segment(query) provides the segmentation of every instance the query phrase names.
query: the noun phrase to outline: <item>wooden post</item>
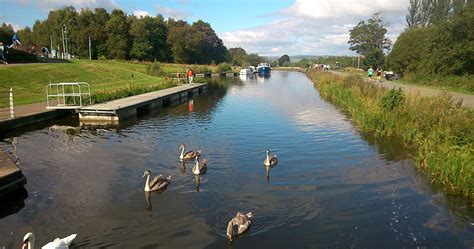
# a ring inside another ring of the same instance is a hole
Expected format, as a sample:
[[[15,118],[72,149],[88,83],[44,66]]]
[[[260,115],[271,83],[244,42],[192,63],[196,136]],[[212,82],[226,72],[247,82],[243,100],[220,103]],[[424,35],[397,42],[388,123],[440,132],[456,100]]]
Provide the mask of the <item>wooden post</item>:
[[[9,97],[10,101],[10,116],[11,118],[15,118],[14,109],[13,93],[13,89],[11,87],[10,90],[10,96],[9,94],[10,98]]]
[[[91,40],[90,35],[88,40],[89,44],[89,60],[91,60]]]

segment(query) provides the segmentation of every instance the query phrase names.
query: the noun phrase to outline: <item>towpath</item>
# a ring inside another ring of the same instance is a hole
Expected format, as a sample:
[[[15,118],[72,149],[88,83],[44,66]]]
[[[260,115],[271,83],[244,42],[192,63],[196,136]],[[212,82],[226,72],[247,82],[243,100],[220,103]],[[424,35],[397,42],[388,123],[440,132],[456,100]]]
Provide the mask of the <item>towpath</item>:
[[[403,91],[410,94],[416,94],[418,93],[423,96],[436,96],[444,92],[444,91],[436,89],[420,86],[411,85],[398,83],[390,81],[382,80],[380,83],[373,79],[372,83],[391,89],[392,88],[402,88]],[[474,110],[474,95],[453,92],[447,91],[455,100],[463,100],[463,107],[468,107]],[[352,74],[336,71],[329,71],[332,73],[337,75],[348,76]],[[364,78],[365,81],[369,82],[368,78]]]

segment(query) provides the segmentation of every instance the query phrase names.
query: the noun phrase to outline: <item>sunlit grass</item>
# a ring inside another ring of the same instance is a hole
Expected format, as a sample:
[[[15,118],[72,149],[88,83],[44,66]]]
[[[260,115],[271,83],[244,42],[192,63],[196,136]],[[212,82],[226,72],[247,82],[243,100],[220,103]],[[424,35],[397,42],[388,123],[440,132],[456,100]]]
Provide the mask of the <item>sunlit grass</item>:
[[[434,184],[440,184],[450,191],[461,192],[467,196],[474,197],[474,114],[472,110],[461,107],[460,103],[454,102],[450,96],[445,94],[432,98],[413,95],[398,94],[396,90],[390,90],[379,88],[366,82],[362,78],[354,76],[345,77],[322,73],[315,71],[309,71],[308,75],[315,83],[323,97],[331,101],[348,112],[354,122],[359,129],[373,133],[380,137],[394,137],[401,138],[406,145],[417,150],[416,161],[417,167],[423,170]]]
[[[22,65],[4,66],[0,66],[0,92],[4,92],[12,86],[14,93],[15,105],[21,105],[38,102],[46,101],[46,94],[45,87],[50,82],[56,83],[61,82],[87,82],[90,84],[92,93],[99,93],[103,96],[105,92],[110,92],[112,96],[123,96],[115,92],[128,92],[131,86],[137,89],[155,89],[167,87],[171,85],[167,76],[151,76],[146,73],[146,68],[149,63],[143,63],[119,61],[107,60],[91,61],[87,60],[74,60],[68,63],[28,64]],[[196,73],[202,72],[206,70],[217,72],[217,66],[197,65],[169,64],[163,63],[162,68],[164,72],[175,75],[176,72],[185,73],[188,68],[193,68]],[[9,101],[4,101],[0,95],[0,107],[5,107]]]

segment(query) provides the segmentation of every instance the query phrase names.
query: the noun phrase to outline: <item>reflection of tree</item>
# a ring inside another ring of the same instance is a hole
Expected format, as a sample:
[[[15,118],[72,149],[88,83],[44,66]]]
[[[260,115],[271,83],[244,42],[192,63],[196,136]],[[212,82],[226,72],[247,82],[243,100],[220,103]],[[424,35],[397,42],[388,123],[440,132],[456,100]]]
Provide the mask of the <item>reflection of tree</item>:
[[[6,196],[2,197],[2,205],[0,205],[0,219],[16,213],[18,212],[25,207],[25,204],[24,200],[28,197],[28,193],[26,189],[23,187],[20,188],[10,193]]]
[[[363,140],[367,141],[368,144],[374,146],[379,154],[383,154],[387,160],[392,161],[397,161],[409,159],[413,152],[404,146],[402,142],[393,137],[388,138],[386,137],[377,137],[371,133],[365,132],[358,132]]]
[[[206,93],[200,94],[194,97],[193,105],[194,113],[198,119],[206,120],[210,119],[211,115],[215,110],[220,102],[226,94],[229,86],[235,84],[233,83],[237,81],[241,83],[238,84],[243,84],[236,78],[232,77],[228,78],[210,79]],[[189,113],[188,106],[186,105],[180,105],[174,108],[170,108],[166,111],[169,115],[179,117]]]

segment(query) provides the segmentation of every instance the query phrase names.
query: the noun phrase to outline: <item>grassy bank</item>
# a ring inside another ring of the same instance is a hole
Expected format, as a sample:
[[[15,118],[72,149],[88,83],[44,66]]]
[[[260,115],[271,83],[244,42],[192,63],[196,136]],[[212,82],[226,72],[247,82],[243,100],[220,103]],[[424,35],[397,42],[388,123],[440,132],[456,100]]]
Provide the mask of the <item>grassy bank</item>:
[[[409,74],[398,80],[394,81],[403,84],[423,86],[436,89],[456,92],[470,94],[474,94],[474,75],[457,76],[453,75],[451,76],[447,76],[433,75],[429,76],[413,74]],[[358,70],[355,68],[345,68],[341,71],[353,75],[357,75],[363,77],[367,77],[367,71]]]
[[[366,82],[362,78],[354,76],[343,77],[331,74],[326,74],[311,70],[307,74],[315,83],[322,96],[344,109],[351,117],[356,126],[362,130],[370,132],[379,137],[396,137],[402,140],[406,145],[414,148],[418,152],[415,159],[418,168],[425,172],[433,183],[441,185],[452,192],[460,192],[467,196],[474,198],[474,111],[459,107],[459,103],[454,103],[448,95],[444,95],[433,98],[406,95],[400,90],[388,90],[379,88]]]
[[[74,82],[81,81],[88,82],[91,86],[91,90],[93,94],[100,94],[95,98],[98,100],[106,98],[106,93],[110,93],[107,99],[116,96],[122,96],[148,90],[161,89],[174,85],[167,80],[166,75],[158,76],[154,76],[147,74],[147,67],[150,63],[138,63],[115,61],[101,61],[75,60],[68,63],[28,64],[22,65],[0,66],[0,92],[6,91],[9,87],[13,87],[15,98],[15,104],[20,105],[45,101],[45,87],[50,81],[55,83],[60,82]],[[207,70],[212,71],[218,71],[218,66],[193,65],[173,64],[161,64],[161,68],[164,73],[168,74],[179,72],[184,73],[188,67],[193,68],[195,72],[199,72]],[[0,107],[5,107],[8,101],[0,101]]]

